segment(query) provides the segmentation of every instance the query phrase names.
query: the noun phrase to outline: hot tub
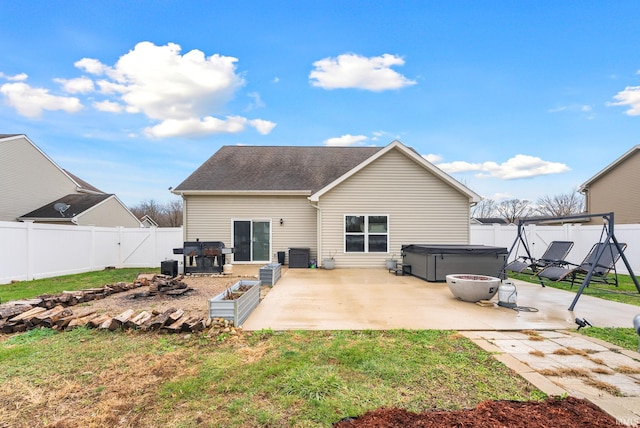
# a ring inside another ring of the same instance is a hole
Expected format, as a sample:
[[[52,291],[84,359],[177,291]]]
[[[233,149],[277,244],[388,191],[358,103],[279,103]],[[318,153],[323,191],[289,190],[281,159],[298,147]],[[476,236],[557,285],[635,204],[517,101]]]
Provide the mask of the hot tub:
[[[461,272],[467,272],[471,274],[499,277],[508,253],[507,248],[480,245],[418,244],[402,245],[403,265],[411,265],[410,274],[431,282],[444,282],[448,274],[457,274]]]

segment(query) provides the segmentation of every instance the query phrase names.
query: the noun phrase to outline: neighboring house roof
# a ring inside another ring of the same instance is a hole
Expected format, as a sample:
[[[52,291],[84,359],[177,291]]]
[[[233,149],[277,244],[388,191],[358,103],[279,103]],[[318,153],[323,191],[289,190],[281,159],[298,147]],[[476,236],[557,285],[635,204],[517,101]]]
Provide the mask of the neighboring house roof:
[[[310,194],[329,184],[381,150],[381,147],[343,147],[309,146],[223,146],[191,175],[172,191],[179,194],[185,191],[207,192],[216,191],[226,192],[259,191],[298,191]]]
[[[588,188],[592,184],[614,169],[637,151],[640,151],[640,145],[636,145],[624,154],[596,174],[581,185],[578,190],[579,192],[584,193]]]
[[[110,198],[115,197],[114,194],[70,194],[26,214],[20,217],[19,220],[49,221],[72,222],[74,218],[91,209]],[[67,208],[58,209],[58,207],[64,207],[66,204]]]
[[[343,147],[321,146],[224,146],[212,156],[192,174],[171,192],[178,194],[232,194],[258,192],[295,193],[310,195],[311,201],[316,201],[319,197],[347,179],[391,150],[397,149],[423,167],[467,196],[474,202],[480,201],[480,196],[427,161],[414,150],[396,140],[384,147]]]
[[[0,160],[0,213],[2,221],[15,221],[70,222],[76,224],[86,223],[107,226],[123,226],[140,225],[139,220],[131,212],[115,195],[107,194],[59,166],[24,134],[0,134],[0,151],[3,155]],[[62,213],[54,208],[57,203],[59,208],[69,204],[69,209]]]
[[[81,192],[83,191],[99,193],[105,193],[92,185],[76,176],[65,169],[62,170],[73,180],[78,184],[79,188],[78,190]]]
[[[498,217],[478,218],[475,217],[471,219],[474,223],[481,224],[499,224],[506,225],[510,224],[503,218]]]
[[[158,227],[158,223],[152,218],[148,215],[145,214],[140,220],[144,227]]]

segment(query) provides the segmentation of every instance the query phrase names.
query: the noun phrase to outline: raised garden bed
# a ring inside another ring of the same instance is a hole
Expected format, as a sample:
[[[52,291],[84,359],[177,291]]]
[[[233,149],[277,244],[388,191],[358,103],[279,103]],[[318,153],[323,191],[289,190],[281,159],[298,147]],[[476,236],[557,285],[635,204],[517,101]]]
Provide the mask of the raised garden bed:
[[[266,285],[273,286],[277,283],[281,276],[281,265],[278,263],[272,263],[261,267],[259,270],[259,278],[262,283]]]
[[[260,293],[261,281],[241,280],[233,285],[223,292],[215,296],[209,300],[209,318],[223,318],[234,322],[234,326],[239,326],[244,322],[259,303],[260,299]]]

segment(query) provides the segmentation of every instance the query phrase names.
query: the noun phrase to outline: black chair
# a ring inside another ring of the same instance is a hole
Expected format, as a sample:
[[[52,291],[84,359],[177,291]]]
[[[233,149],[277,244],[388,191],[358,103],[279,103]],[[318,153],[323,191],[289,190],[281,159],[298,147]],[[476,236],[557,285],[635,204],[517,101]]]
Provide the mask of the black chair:
[[[627,246],[625,243],[619,243],[621,251],[619,251],[615,243],[598,243],[593,246],[583,261],[578,265],[565,262],[561,264],[555,264],[548,266],[535,275],[551,281],[570,281],[572,286],[577,278],[584,278],[593,267],[593,271],[591,281],[614,285],[618,286],[617,274],[612,280],[608,276],[611,270],[615,269],[616,263]],[[600,259],[596,260],[599,251],[603,251]]]
[[[552,241],[547,248],[542,256],[538,259],[531,258],[527,256],[522,256],[511,262],[505,266],[505,270],[520,273],[522,273],[528,270],[535,273],[548,266],[562,264],[575,243],[571,241]]]

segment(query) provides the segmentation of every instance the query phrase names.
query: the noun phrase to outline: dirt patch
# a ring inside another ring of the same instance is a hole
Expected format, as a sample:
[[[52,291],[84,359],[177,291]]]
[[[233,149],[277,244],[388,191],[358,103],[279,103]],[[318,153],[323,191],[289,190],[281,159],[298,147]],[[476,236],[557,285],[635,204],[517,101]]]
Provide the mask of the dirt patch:
[[[545,427],[580,427],[607,428],[621,424],[617,420],[588,401],[571,397],[564,399],[552,398],[539,402],[491,401],[481,403],[473,409],[457,411],[436,411],[421,413],[413,413],[398,408],[382,409],[371,411],[359,417],[345,419],[335,424],[336,428],[349,428],[353,427],[364,428],[380,427],[393,428],[419,427],[423,428],[442,427],[464,427],[468,428],[479,427],[487,428],[520,427],[532,428]]]
[[[208,317],[208,300],[213,297],[223,292],[232,285],[241,280],[254,280],[258,278],[258,267],[246,266],[234,266],[234,273],[230,275],[190,275],[181,277],[180,281],[184,282],[193,290],[179,296],[172,296],[161,294],[147,297],[133,298],[134,294],[139,294],[144,287],[110,296],[104,299],[85,303],[84,305],[97,309],[98,313],[106,313],[115,316],[128,309],[133,309],[136,314],[144,310],[163,312],[170,308],[183,309],[187,315]],[[271,288],[263,285],[262,296]]]

